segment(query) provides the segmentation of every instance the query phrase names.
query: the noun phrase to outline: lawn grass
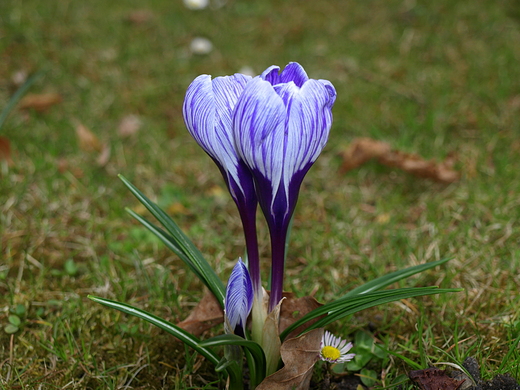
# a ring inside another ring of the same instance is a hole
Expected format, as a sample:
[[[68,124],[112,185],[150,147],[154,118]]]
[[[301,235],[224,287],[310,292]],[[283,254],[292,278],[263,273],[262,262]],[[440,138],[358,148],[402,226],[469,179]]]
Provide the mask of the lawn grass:
[[[174,322],[185,317],[202,295],[201,284],[164,248],[125,213],[124,208],[142,209],[116,176],[119,172],[167,210],[207,257],[225,281],[244,247],[239,217],[216,168],[185,130],[181,109],[186,86],[199,74],[225,75],[249,66],[256,74],[271,65],[299,61],[311,77],[331,80],[338,92],[329,144],[305,180],[295,218],[287,264],[286,289],[326,302],[342,292],[388,272],[427,261],[454,257],[446,266],[405,281],[402,285],[434,285],[465,288],[462,293],[416,299],[367,310],[330,330],[345,337],[359,329],[373,329],[384,347],[424,368],[431,362],[461,363],[468,355],[477,357],[485,379],[504,372],[520,379],[518,349],[519,319],[520,209],[520,24],[518,4],[511,1],[364,2],[322,1],[229,1],[222,8],[190,11],[179,1],[140,2],[6,0],[0,1],[0,110],[6,105],[16,89],[10,78],[19,71],[44,73],[28,91],[32,93],[57,92],[64,100],[45,111],[13,110],[0,131],[11,143],[13,163],[0,162],[0,310],[0,388],[179,389],[223,386],[210,366],[167,335],[141,321],[107,309],[86,299],[87,293],[131,303]],[[397,149],[440,160],[454,152],[462,180],[446,186],[371,162],[346,174],[340,173],[341,153],[355,137],[371,137],[389,143]],[[75,132],[78,121],[89,128],[103,142],[111,145],[111,157],[103,167],[96,163],[97,154],[79,148]],[[383,375],[379,385],[389,386],[394,378],[414,368],[396,355],[377,370]],[[131,113],[143,121],[139,132],[125,139],[117,134],[118,122]],[[207,55],[191,55],[188,44],[197,36],[209,37],[215,49]],[[264,281],[267,277],[269,252],[266,226],[259,225]],[[4,330],[12,313],[23,319],[18,332],[9,335]],[[144,19],[136,23],[134,12],[141,11]]]

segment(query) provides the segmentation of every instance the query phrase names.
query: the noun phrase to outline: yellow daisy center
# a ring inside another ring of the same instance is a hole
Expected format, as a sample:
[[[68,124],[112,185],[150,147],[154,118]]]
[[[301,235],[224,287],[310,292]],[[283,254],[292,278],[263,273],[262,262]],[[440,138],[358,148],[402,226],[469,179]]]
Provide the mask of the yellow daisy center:
[[[340,350],[334,347],[330,346],[324,346],[321,351],[321,355],[326,359],[333,361],[334,361],[340,358]]]

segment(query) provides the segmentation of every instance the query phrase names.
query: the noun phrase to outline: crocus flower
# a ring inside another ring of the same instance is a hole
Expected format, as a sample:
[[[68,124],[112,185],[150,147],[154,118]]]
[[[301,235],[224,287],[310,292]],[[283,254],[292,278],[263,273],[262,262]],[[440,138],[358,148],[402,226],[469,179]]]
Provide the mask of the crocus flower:
[[[188,88],[183,107],[183,112],[186,125],[191,134],[197,142],[214,161],[220,170],[232,197],[236,203],[243,225],[248,257],[248,262],[255,291],[260,291],[260,275],[257,236],[256,231],[256,216],[257,200],[252,176],[247,166],[239,159],[236,151],[232,129],[232,115],[238,99],[247,83],[253,78],[240,74],[229,76],[212,78],[208,75],[202,75],[196,78]]]
[[[226,332],[231,333],[236,332],[242,335],[247,319],[252,307],[253,301],[253,292],[251,280],[247,268],[240,258],[233,269],[229,279],[226,291],[226,296],[224,304]]]
[[[355,354],[348,354],[347,352],[353,347],[352,343],[348,343],[340,338],[335,336],[329,332],[325,331],[321,341],[320,350],[320,356],[321,360],[326,361],[333,363],[340,363],[347,362],[351,360],[355,357]]]
[[[279,68],[274,65],[246,84],[233,112],[233,129],[237,154],[248,167],[253,175],[258,200],[269,226],[270,231],[272,256],[270,310],[274,308],[282,296],[285,253],[285,244],[289,223],[295,208],[300,187],[304,176],[318,157],[327,141],[332,121],[332,109],[336,96],[336,92],[330,81],[309,79],[302,66],[297,63],[289,63],[280,74]]]

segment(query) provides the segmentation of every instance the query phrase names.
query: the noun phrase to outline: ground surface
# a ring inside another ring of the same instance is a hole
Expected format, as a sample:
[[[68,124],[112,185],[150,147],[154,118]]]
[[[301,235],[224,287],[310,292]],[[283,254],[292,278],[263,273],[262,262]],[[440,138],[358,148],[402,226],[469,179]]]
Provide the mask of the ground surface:
[[[399,284],[465,288],[463,293],[403,301],[362,312],[330,330],[349,338],[359,329],[369,330],[391,355],[368,366],[379,374],[375,386],[398,384],[408,388],[407,372],[441,362],[461,364],[468,355],[477,358],[485,381],[502,373],[520,378],[517,344],[520,336],[519,302],[520,226],[520,5],[514,1],[397,1],[375,2],[313,1],[231,1],[199,11],[188,10],[179,0],[131,1],[120,2],[63,0],[1,0],[0,5],[0,109],[4,108],[27,76],[41,72],[27,94],[47,94],[47,101],[16,106],[1,126],[0,199],[0,388],[113,389],[174,389],[223,387],[212,367],[164,333],[143,322],[97,305],[85,297],[94,294],[130,303],[174,322],[185,317],[203,294],[201,285],[178,260],[125,213],[124,207],[144,211],[116,177],[120,172],[169,212],[226,280],[236,259],[243,254],[243,240],[237,213],[216,168],[188,135],[183,124],[181,109],[186,86],[199,74],[226,75],[248,68],[257,74],[270,65],[299,61],[311,77],[331,80],[338,91],[330,142],[304,182],[296,213],[287,263],[286,289],[325,302],[347,290],[396,269],[451,256],[448,264]],[[461,180],[451,184],[438,183],[372,162],[343,174],[341,154],[356,137],[368,137],[389,143],[395,149],[440,161],[452,155]],[[193,37],[208,37],[214,49],[206,55],[190,52]],[[259,227],[265,279],[269,268],[269,250],[265,225]],[[133,114],[140,121],[133,127],[120,123]]]

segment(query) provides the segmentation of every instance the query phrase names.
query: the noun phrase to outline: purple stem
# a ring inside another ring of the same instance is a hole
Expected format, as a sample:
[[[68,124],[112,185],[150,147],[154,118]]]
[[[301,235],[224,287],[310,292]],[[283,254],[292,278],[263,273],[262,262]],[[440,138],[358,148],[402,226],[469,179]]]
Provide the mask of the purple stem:
[[[271,239],[271,252],[272,256],[271,275],[271,290],[269,304],[269,312],[273,310],[282,298],[284,273],[285,254],[287,230],[287,225],[279,229],[271,229],[270,235]]]
[[[243,210],[240,214],[244,232],[248,261],[248,268],[252,283],[253,290],[255,294],[261,289],[261,279],[259,261],[259,255],[256,222],[256,206],[254,206]]]

